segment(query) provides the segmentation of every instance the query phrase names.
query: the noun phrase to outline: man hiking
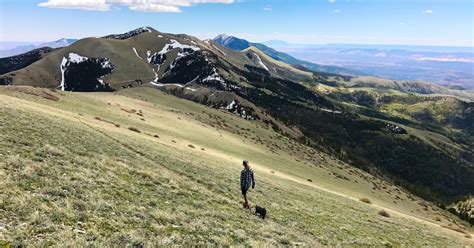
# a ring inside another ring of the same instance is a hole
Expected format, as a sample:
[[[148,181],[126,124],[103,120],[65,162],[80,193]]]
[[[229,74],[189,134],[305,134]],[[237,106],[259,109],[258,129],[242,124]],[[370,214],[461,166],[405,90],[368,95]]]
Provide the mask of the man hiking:
[[[250,206],[247,199],[247,192],[250,188],[250,187],[254,188],[255,186],[254,174],[252,169],[251,169],[247,160],[243,160],[243,165],[244,169],[241,172],[240,179],[240,183],[242,194],[244,198],[244,203],[243,207],[249,209],[250,209]]]

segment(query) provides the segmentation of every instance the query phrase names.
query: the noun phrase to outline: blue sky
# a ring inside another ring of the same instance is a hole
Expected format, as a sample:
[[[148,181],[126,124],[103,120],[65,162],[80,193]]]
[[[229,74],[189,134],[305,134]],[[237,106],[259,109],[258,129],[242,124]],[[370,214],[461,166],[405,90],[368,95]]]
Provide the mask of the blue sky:
[[[222,33],[238,36],[254,41],[263,41],[277,39],[295,43],[319,44],[334,43],[428,45],[474,46],[474,0],[277,0],[273,1],[267,0],[20,0],[0,0],[1,41],[51,41],[62,37],[71,38],[79,38],[124,32],[142,26],[150,26],[162,32],[185,33],[204,38],[210,38]]]

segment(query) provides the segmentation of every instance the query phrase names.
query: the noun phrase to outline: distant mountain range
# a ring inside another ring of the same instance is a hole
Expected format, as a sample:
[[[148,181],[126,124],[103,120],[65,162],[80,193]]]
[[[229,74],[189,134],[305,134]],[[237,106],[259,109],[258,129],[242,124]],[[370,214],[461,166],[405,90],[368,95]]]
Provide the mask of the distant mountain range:
[[[361,44],[339,43],[317,44],[310,44],[292,43],[280,40],[270,40],[261,43],[276,49],[292,47],[290,48],[334,48],[357,49],[387,50],[401,50],[413,52],[424,52],[447,53],[472,53],[474,48],[472,47],[450,46],[438,46],[416,45],[397,45],[375,44]]]
[[[252,46],[257,48],[264,53],[274,59],[291,65],[302,66],[310,70],[319,72],[339,74],[346,75],[365,75],[365,74],[352,70],[341,67],[335,66],[329,66],[313,63],[298,59],[292,56],[282,52],[276,50],[261,43],[256,43],[252,42],[232,36],[221,34],[214,38],[213,41],[229,49],[240,51],[248,48]]]
[[[428,46],[384,45],[338,44],[318,45],[292,44],[281,41],[270,41],[263,43],[269,46],[280,51],[287,53],[297,58],[315,63],[344,67],[365,74],[399,80],[414,80],[425,81],[447,86],[461,88],[474,89],[474,48],[470,47],[450,47]]]
[[[45,47],[54,48],[64,47],[69,45],[78,40],[76,39],[69,39],[63,38],[58,40],[49,42],[39,43],[40,44],[35,43],[24,45],[17,46],[15,47],[2,50],[0,50],[0,58],[2,58],[16,55],[28,52],[33,50],[36,49]]]
[[[144,27],[122,34],[107,35],[101,38],[84,38],[62,48],[23,54],[2,60],[1,64],[8,64],[6,71],[0,77],[0,84],[4,85],[41,87],[66,91],[116,91],[132,87],[145,87],[150,90],[158,90],[217,109],[230,112],[244,119],[255,121],[289,138],[329,153],[338,158],[382,178],[387,178],[427,199],[448,203],[470,196],[474,187],[473,152],[474,116],[473,94],[423,82],[404,81],[336,74],[348,70],[338,67],[327,67],[302,61],[261,44],[223,35],[218,36],[215,40],[200,40],[189,35],[163,33],[149,27]]]

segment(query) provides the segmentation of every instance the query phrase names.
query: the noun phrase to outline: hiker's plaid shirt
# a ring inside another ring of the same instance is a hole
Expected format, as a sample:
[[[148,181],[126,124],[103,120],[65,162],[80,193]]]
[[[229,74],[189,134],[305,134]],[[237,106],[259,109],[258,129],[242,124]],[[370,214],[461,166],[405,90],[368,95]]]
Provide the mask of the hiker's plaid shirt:
[[[254,176],[253,171],[250,167],[249,169],[244,169],[241,171],[240,182],[241,189],[248,190],[254,183]]]

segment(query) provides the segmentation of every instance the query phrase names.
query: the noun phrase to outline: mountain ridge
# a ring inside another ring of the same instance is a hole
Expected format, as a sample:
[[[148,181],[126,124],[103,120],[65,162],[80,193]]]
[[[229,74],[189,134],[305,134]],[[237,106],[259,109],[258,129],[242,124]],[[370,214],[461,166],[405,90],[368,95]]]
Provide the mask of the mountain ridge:
[[[41,48],[45,47],[54,48],[52,49],[57,48],[64,47],[70,45],[76,41],[78,40],[76,39],[62,38],[57,40],[49,42],[44,42],[37,45],[24,45],[13,48],[2,50],[0,50],[0,58],[10,57],[29,52],[30,51]]]
[[[0,58],[0,75],[26,67],[42,58],[44,55],[52,51],[53,51],[53,49],[49,47],[41,47],[43,48],[38,48],[19,55],[4,58]]]
[[[335,66],[329,66],[321,65],[297,59],[285,53],[276,50],[261,43],[255,43],[247,41],[247,40],[223,34],[215,36],[214,41],[228,48],[235,50],[243,50],[251,46],[253,46],[259,49],[269,56],[277,60],[293,65],[300,65],[317,72],[337,74],[348,75],[364,75],[358,72]]]

